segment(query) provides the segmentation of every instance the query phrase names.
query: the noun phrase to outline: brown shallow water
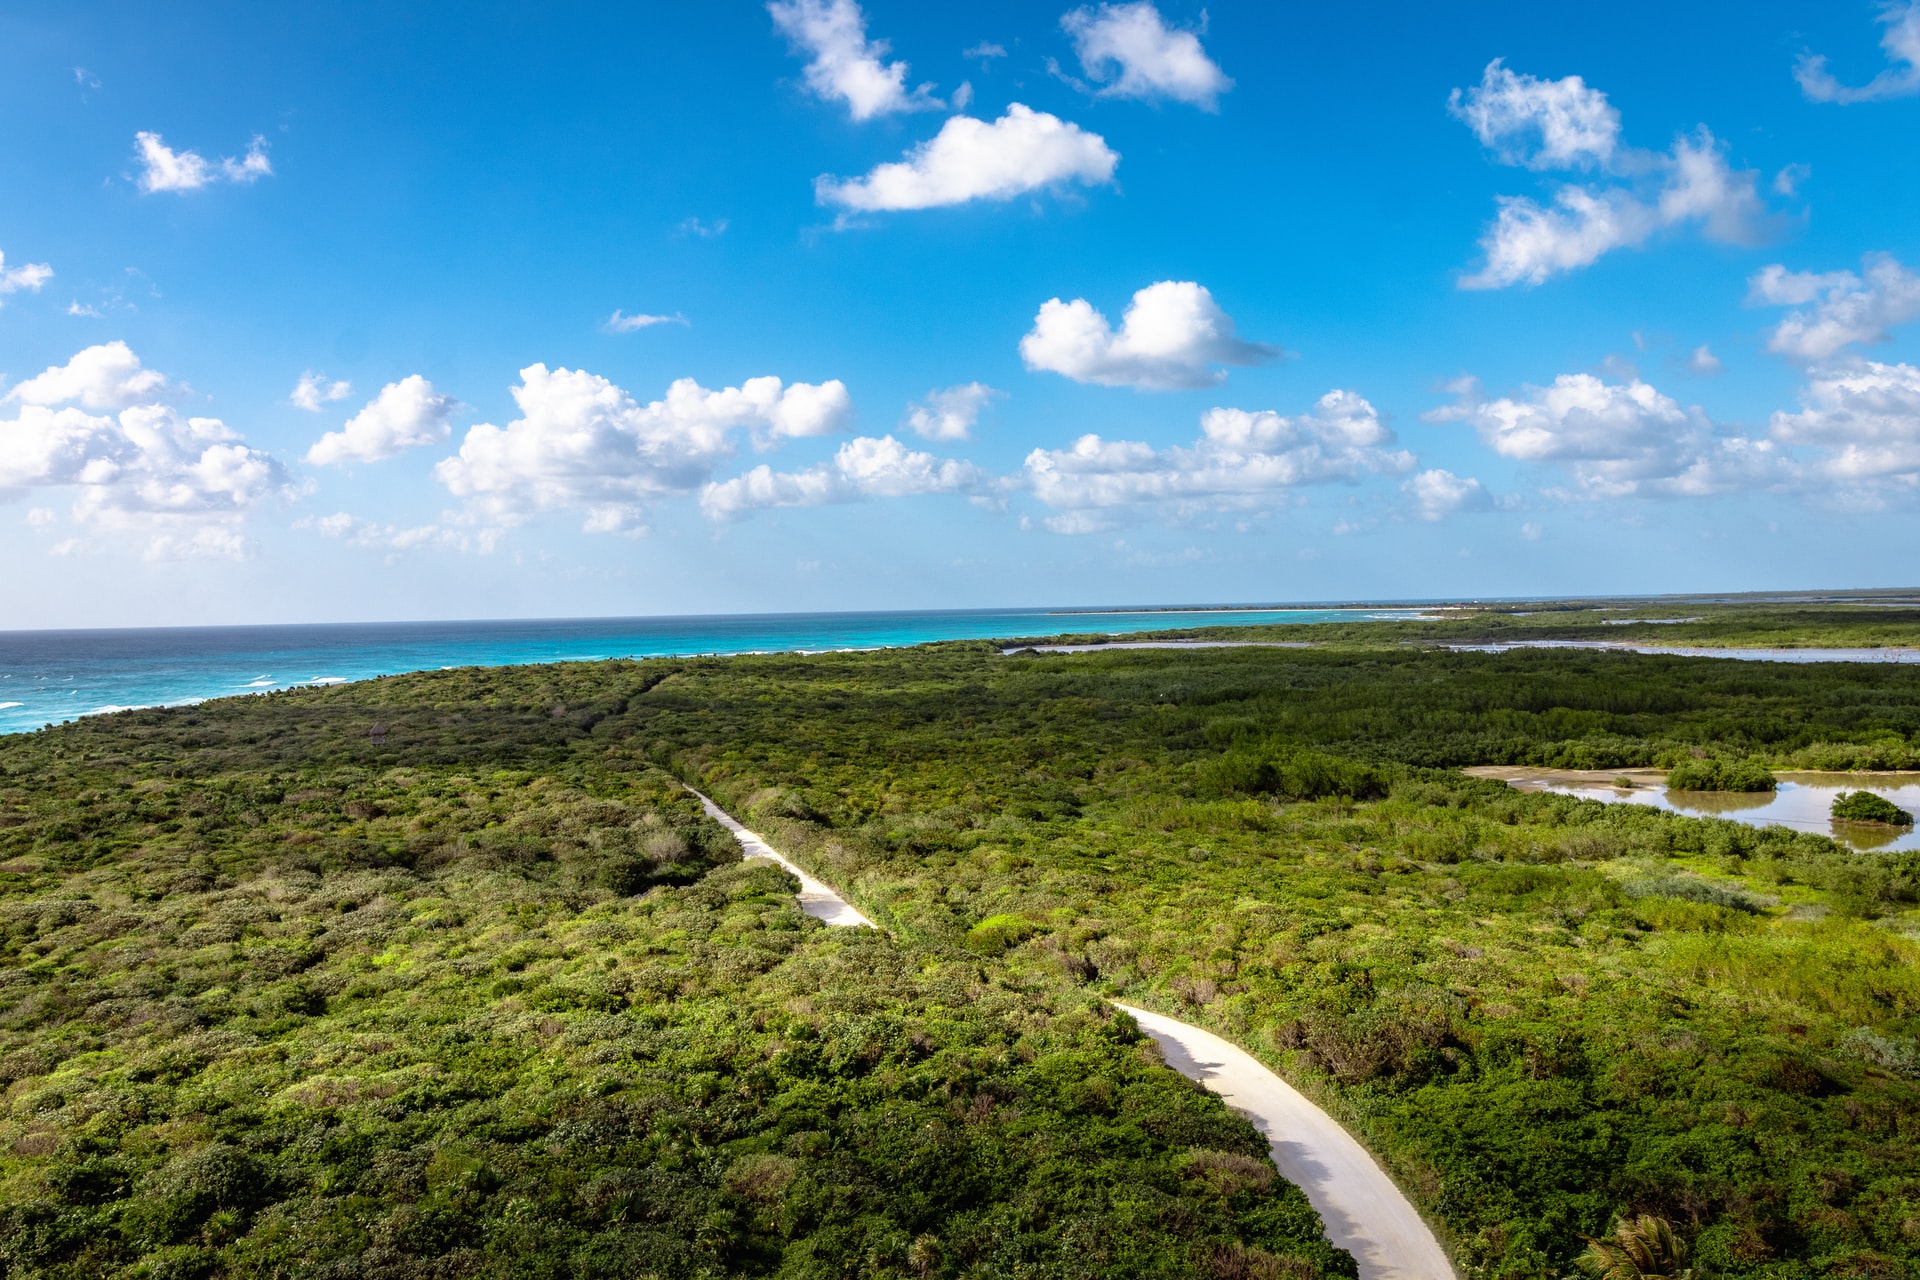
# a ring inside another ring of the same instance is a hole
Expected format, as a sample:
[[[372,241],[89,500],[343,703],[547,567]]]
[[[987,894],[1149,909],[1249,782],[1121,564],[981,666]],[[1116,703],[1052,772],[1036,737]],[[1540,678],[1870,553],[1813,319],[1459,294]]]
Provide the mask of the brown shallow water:
[[[1920,829],[1837,824],[1828,816],[1833,798],[1843,791],[1865,790],[1878,794],[1911,813],[1920,813],[1920,772],[1843,773],[1776,771],[1779,789],[1772,793],[1692,792],[1669,791],[1663,770],[1643,769],[1585,771],[1510,766],[1489,766],[1464,769],[1468,775],[1501,780],[1519,789],[1550,791],[1603,802],[1640,804],[1694,816],[1718,817],[1758,827],[1777,825],[1830,836],[1859,849],[1920,850]],[[1615,785],[1622,778],[1631,786]]]

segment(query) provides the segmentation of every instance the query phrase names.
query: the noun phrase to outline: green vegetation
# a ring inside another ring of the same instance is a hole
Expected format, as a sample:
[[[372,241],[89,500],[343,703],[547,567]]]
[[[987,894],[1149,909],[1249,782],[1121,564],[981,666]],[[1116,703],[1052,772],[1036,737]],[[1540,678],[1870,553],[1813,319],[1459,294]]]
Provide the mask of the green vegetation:
[[[1687,1249],[1667,1221],[1652,1215],[1643,1215],[1634,1219],[1619,1222],[1605,1239],[1589,1240],[1589,1248],[1575,1261],[1580,1270],[1595,1280],[1691,1280],[1693,1273],[1686,1265]]]
[[[670,1266],[818,1274],[1069,1274],[1092,1230],[1134,1251],[1088,1274],[1340,1274],[1297,1193],[1270,1179],[1252,1132],[1151,1064],[1127,1019],[1103,1014],[1098,997],[1117,996],[1215,1028],[1281,1070],[1360,1134],[1437,1224],[1469,1277],[1559,1277],[1613,1224],[1651,1214],[1672,1224],[1698,1272],[1735,1277],[1913,1275],[1920,1266],[1920,856],[1859,853],[1821,837],[1510,789],[1451,771],[1462,764],[1676,767],[1696,759],[1855,768],[1920,759],[1920,670],[1902,666],[1746,664],[1582,651],[1433,652],[1368,635],[1334,647],[1009,656],[980,643],[861,655],[783,656],[449,672],[87,721],[0,743],[0,900],[36,921],[1,966],[7,1063],[21,1063],[0,1134],[0,1199],[21,1225],[0,1240],[77,1240],[133,1258],[132,1222],[192,1183],[182,1161],[219,1143],[247,1152],[277,1197],[232,1210],[203,1197],[177,1249],[209,1250],[216,1275],[271,1270],[244,1250],[327,1239],[367,1275],[411,1264],[390,1221],[458,1202],[444,1273],[481,1273],[537,1225],[555,1275],[636,1232],[718,1250]],[[694,780],[882,922],[889,937],[823,933],[794,916],[772,871],[735,869],[661,771]],[[638,1199],[616,1219],[580,1191],[610,1169],[645,1170],[671,1150],[725,1237]],[[356,916],[386,931],[283,976],[233,958]],[[884,1116],[936,1114],[980,1145],[929,1170]],[[609,1099],[658,1097],[605,1156],[561,1126]],[[429,1172],[388,1185],[312,1134],[325,1124]],[[96,1202],[63,1200],[54,1171],[98,1157],[132,1170]],[[1034,1224],[1030,1259],[938,1252],[1016,1223]],[[195,935],[246,885],[283,918]],[[300,1103],[300,1080],[350,1073],[396,1092]],[[866,1179],[840,1198],[795,1133],[815,1133]],[[196,1055],[136,1080],[120,1064],[179,1040]],[[815,1075],[782,1076],[802,1022],[813,1027]],[[118,1023],[135,998],[209,1019]],[[491,1171],[477,1184],[431,1170],[442,1149]],[[790,1171],[751,1156],[796,1162],[777,1211],[746,1193]],[[160,993],[100,998],[97,986],[138,981]],[[1088,1104],[1078,1085],[1102,1078],[1111,1103]]]
[[[0,744],[0,1084],[0,1275],[27,1276],[631,1277],[636,1276],[1352,1276],[1298,1190],[1278,1180],[1253,1127],[1164,1068],[1132,1022],[1084,993],[1024,982],[972,955],[904,948],[865,930],[830,932],[797,913],[784,872],[739,864],[731,840],[659,771],[615,754],[539,772],[418,766],[192,770],[192,755],[146,750],[90,726],[80,754],[52,734]],[[237,748],[277,710],[254,702],[195,731],[202,752]]]
[[[1876,824],[1901,827],[1914,825],[1913,815],[1877,794],[1865,791],[1841,792],[1835,797],[1831,807],[1831,816],[1836,821]]]
[[[1666,777],[1669,789],[1684,791],[1757,793],[1776,791],[1777,783],[1771,772],[1762,764],[1752,761],[1699,758],[1683,760],[1673,766]]]

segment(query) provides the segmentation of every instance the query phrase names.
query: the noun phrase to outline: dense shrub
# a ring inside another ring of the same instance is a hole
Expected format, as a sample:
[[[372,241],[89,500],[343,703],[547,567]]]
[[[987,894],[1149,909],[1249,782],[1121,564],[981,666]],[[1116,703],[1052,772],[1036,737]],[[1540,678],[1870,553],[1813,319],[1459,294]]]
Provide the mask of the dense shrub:
[[[1911,826],[1914,822],[1913,815],[1877,794],[1865,790],[1836,794],[1831,806],[1831,817],[1837,821],[1895,826]]]
[[[0,873],[0,1062],[12,1089],[0,1114],[0,1275],[17,1276],[601,1276],[1204,1276],[1221,1255],[1266,1259],[1252,1275],[1352,1276],[1352,1259],[1328,1246],[1302,1193],[1278,1179],[1254,1128],[1165,1068],[1132,1021],[1093,997],[1025,986],[972,955],[912,951],[868,930],[829,931],[798,914],[789,877],[767,864],[728,865],[729,840],[671,780],[644,767],[569,788],[553,778],[406,768],[351,779],[335,773],[158,785],[89,769],[90,795],[140,795],[173,811],[216,811],[221,790],[263,805],[229,827],[147,833],[139,858],[61,872],[11,861]],[[4,793],[10,812],[55,812],[77,778],[41,775]],[[623,896],[604,872],[610,858],[686,880]],[[405,867],[345,837],[371,821],[376,850],[406,831],[420,850]],[[31,815],[9,835],[45,835]]]
[[[1772,773],[1763,764],[1754,761],[1711,758],[1684,759],[1669,770],[1666,781],[1669,789],[1681,791],[1722,792],[1770,792],[1776,790],[1778,784]]]
[[[1270,795],[1287,800],[1308,800],[1337,795],[1354,800],[1385,797],[1392,781],[1389,772],[1383,768],[1298,747],[1279,745],[1259,748],[1237,748],[1206,764],[1201,771],[1200,792],[1205,795]]]

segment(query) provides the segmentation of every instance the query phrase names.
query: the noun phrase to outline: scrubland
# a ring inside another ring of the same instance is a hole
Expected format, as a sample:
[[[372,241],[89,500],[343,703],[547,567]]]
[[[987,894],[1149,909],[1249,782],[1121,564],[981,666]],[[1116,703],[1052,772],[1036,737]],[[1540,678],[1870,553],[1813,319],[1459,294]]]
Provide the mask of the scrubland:
[[[1351,1275],[1248,1127],[1162,1069],[1108,995],[1211,1026],[1266,1059],[1360,1134],[1432,1219],[1468,1276],[1553,1277],[1623,1213],[1669,1220],[1714,1275],[1915,1275],[1920,1250],[1920,860],[1787,832],[1515,790],[1455,773],[1457,765],[1906,764],[1920,744],[1920,669],[1753,664],[1572,651],[1431,653],[1380,627],[1318,648],[1002,656],[994,646],[446,672],[93,720],[0,742],[1,1046],[0,1193],[8,1274],[1082,1275]],[[743,867],[672,779],[696,781],[883,923],[886,935],[826,931],[794,912],[778,871]]]

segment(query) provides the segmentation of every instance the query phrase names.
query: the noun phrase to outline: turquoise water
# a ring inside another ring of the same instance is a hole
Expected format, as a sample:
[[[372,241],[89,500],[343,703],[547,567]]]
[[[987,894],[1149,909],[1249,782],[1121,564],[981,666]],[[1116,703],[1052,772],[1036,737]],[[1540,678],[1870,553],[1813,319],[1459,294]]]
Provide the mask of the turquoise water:
[[[416,670],[629,657],[869,649],[957,639],[1042,637],[1070,633],[1126,634],[1213,625],[1420,617],[1419,609],[1280,609],[1236,608],[1131,611],[1027,610],[804,614],[658,618],[318,625],[19,632],[0,632],[0,732],[20,732],[86,715],[144,706],[173,705],[301,685],[333,684]]]

